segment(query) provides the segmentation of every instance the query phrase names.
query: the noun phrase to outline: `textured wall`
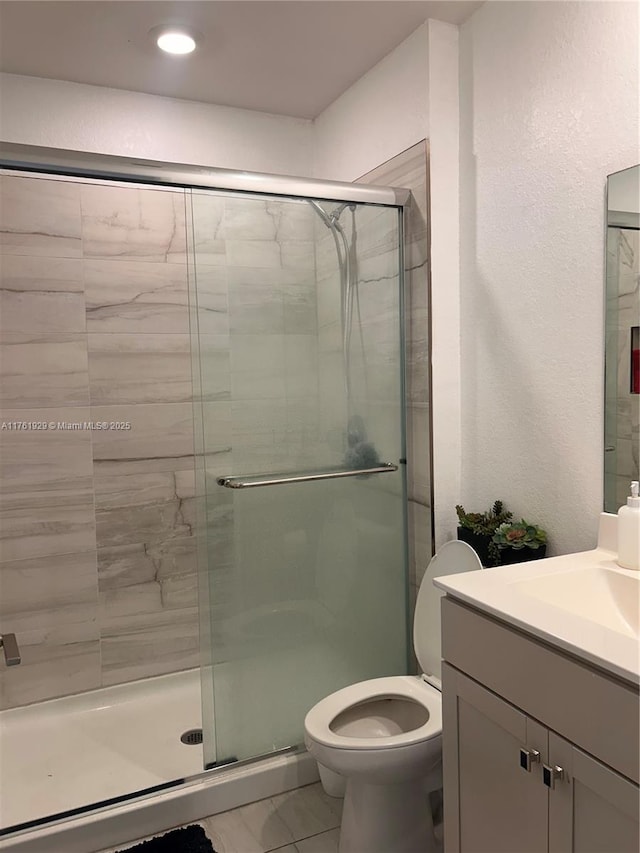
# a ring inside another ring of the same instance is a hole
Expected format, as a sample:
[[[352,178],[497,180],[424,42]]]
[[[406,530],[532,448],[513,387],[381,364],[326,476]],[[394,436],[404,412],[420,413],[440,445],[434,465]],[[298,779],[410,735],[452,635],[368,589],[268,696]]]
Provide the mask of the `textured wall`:
[[[432,370],[431,375],[434,517],[434,537],[436,549],[445,541],[455,538],[455,506],[459,499],[461,484],[461,424],[460,351],[461,333],[460,320],[459,149],[458,27],[437,21],[429,21],[429,195],[430,231]]]
[[[156,160],[280,174],[307,175],[311,173],[312,143],[312,123],[308,120],[216,105],[212,105],[75,83],[0,73],[0,114],[2,118],[2,139],[9,142]]]
[[[636,3],[502,2],[485,4],[461,29],[461,316],[463,443],[463,502],[468,509],[482,509],[496,498],[503,498],[514,512],[543,525],[549,532],[552,554],[593,547],[602,503],[603,403],[604,193],[607,174],[638,162],[638,19]]]
[[[314,173],[316,177],[334,180],[352,181],[427,136],[428,120],[428,99],[426,95],[428,79],[427,45],[429,25],[425,23],[351,86],[315,119],[313,124],[314,144]]]

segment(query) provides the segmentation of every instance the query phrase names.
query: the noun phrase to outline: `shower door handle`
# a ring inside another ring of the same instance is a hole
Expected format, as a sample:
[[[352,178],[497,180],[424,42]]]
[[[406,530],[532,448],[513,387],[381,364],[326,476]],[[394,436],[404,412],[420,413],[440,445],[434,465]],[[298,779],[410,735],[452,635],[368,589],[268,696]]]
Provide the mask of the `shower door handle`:
[[[7,666],[17,665],[21,663],[21,657],[15,633],[8,633],[0,636],[0,647],[2,648]]]
[[[217,478],[218,485],[228,488],[235,489],[253,488],[267,486],[316,481],[330,479],[393,472],[398,471],[398,466],[392,463],[381,463],[376,467],[358,469],[348,469],[342,468],[331,470],[311,471],[294,474],[278,473],[262,475],[226,476]]]

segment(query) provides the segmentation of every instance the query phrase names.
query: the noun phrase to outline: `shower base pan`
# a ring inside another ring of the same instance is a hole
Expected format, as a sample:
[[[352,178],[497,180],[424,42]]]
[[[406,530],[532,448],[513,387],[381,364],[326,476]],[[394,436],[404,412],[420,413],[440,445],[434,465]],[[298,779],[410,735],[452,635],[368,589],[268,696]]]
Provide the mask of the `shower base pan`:
[[[202,745],[181,742],[182,733],[201,727],[200,671],[191,670],[0,712],[0,831],[16,826],[16,830],[0,836],[0,852],[5,853],[88,853],[204,817],[317,780],[316,763],[306,754],[289,754],[216,770],[189,781],[182,781],[203,773]],[[142,796],[73,815],[63,814],[147,790]],[[60,815],[46,824],[23,826],[39,819]]]

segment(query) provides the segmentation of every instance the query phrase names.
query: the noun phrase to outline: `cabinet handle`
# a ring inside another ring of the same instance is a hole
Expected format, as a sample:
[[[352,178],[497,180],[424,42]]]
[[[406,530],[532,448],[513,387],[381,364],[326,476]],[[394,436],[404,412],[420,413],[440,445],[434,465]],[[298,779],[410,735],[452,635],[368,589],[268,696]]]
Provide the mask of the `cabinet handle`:
[[[529,750],[521,748],[520,751],[520,767],[527,772],[531,772],[531,765],[540,761],[540,751],[533,749]]]
[[[564,769],[557,765],[551,766],[544,764],[542,765],[543,771],[543,781],[546,786],[551,789],[555,789],[555,781],[564,778]]]

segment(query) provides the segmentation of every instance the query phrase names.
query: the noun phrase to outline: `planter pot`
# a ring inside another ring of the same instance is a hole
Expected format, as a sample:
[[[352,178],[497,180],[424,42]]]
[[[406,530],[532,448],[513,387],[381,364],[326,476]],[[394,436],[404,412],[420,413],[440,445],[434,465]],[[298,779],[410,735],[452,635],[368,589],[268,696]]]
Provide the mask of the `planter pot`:
[[[536,549],[532,549],[527,547],[520,549],[507,548],[500,552],[500,565],[507,565],[530,561],[544,558],[546,554],[546,544]]]
[[[489,554],[489,546],[491,539],[489,536],[476,534],[467,528],[462,527],[458,527],[457,530],[458,539],[465,542],[472,547],[478,556],[483,566],[487,567],[492,565]]]
[[[546,545],[542,545],[537,549],[526,548],[519,549],[507,548],[499,552],[499,559],[497,563],[493,562],[489,553],[490,536],[484,536],[476,534],[466,528],[457,527],[458,539],[467,543],[474,549],[484,567],[494,567],[498,565],[509,565],[544,558],[546,554]]]

